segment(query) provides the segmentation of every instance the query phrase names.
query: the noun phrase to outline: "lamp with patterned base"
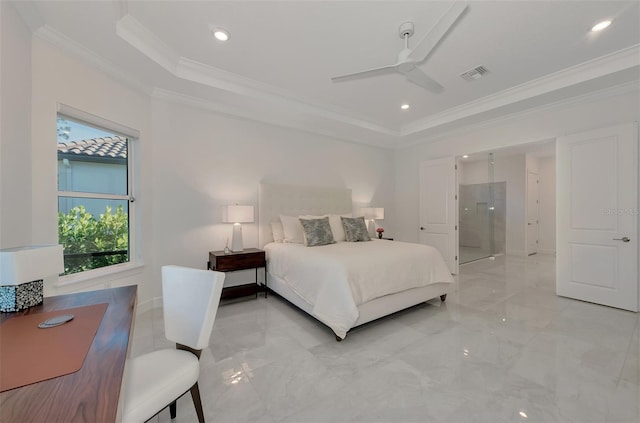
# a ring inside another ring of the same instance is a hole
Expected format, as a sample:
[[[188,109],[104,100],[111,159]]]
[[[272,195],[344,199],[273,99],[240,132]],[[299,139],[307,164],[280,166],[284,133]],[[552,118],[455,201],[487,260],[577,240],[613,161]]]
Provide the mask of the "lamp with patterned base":
[[[64,273],[63,254],[63,247],[59,245],[34,245],[0,250],[0,312],[13,312],[20,311],[39,304],[43,303],[43,278]]]

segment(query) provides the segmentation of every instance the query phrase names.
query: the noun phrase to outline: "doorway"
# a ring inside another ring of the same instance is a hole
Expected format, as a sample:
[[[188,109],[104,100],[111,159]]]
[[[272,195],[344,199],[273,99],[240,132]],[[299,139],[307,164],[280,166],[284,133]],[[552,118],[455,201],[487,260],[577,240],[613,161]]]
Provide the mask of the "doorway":
[[[524,257],[536,253],[555,254],[555,139],[518,146],[476,153],[457,157],[458,169],[458,216],[459,228],[458,237],[460,264],[505,254]]]

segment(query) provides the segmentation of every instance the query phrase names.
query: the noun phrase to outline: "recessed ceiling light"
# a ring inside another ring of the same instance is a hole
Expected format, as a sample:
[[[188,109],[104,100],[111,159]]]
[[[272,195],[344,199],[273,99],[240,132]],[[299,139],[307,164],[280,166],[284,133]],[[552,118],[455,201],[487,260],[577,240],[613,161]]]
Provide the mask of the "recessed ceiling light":
[[[591,28],[591,32],[595,32],[600,31],[608,27],[613,22],[610,20],[604,20],[596,24]]]
[[[466,155],[466,154],[461,157],[464,159],[465,159],[469,157],[469,155]]]
[[[223,29],[219,28],[212,28],[211,30],[215,38],[220,41],[226,41],[229,39],[229,35],[227,31]]]
[[[410,105],[408,104],[402,104],[401,107],[402,110],[408,110],[410,107]]]

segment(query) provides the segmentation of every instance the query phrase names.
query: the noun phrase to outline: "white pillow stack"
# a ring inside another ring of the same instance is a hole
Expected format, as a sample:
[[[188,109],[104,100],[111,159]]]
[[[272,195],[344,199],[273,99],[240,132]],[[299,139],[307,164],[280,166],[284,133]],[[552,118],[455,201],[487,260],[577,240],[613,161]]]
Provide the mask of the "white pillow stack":
[[[336,242],[346,242],[346,235],[342,224],[341,217],[352,217],[352,213],[347,213],[349,214],[337,215],[333,214],[329,215],[330,226]]]
[[[302,225],[298,219],[318,219],[328,217],[332,233],[336,242],[342,242],[346,241],[346,237],[340,217],[352,217],[351,213],[339,215],[333,214],[317,216],[311,215],[290,216],[284,215],[280,215],[280,222],[274,222],[271,224],[273,236],[275,242],[297,243],[304,243],[304,234]],[[279,231],[281,227],[282,232]]]
[[[283,228],[284,238],[284,242],[291,243],[302,243],[304,242],[302,225],[300,224],[298,216],[290,216],[280,215],[280,220],[282,224]]]
[[[271,225],[274,242],[281,243],[284,241],[284,232],[282,223],[280,221],[276,222],[272,222]]]

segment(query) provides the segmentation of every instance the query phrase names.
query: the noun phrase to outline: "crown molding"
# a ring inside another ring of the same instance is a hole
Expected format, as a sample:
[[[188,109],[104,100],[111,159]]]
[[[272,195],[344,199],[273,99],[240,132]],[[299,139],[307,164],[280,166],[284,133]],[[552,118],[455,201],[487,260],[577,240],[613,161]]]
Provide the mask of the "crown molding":
[[[255,112],[251,112],[244,108],[229,105],[187,95],[173,91],[154,87],[151,97],[162,100],[195,108],[212,112],[233,118],[258,122],[274,126],[298,130],[310,134],[323,136],[342,141],[387,149],[394,149],[388,143],[376,142],[367,137],[367,141],[363,141],[362,137],[348,137],[341,133],[320,129],[316,127],[311,128],[307,125],[296,122],[291,119],[271,118],[266,117],[263,113]]]
[[[475,116],[489,111],[613,73],[640,65],[640,44],[582,63],[462,105],[405,125],[398,130],[380,125],[363,116],[359,116],[335,106],[315,103],[283,89],[210,66],[181,56],[152,32],[129,14],[127,0],[114,0],[115,29],[118,36],[177,78],[201,84],[265,103],[278,106],[282,115],[266,117],[254,109],[230,106],[150,86],[123,70],[113,63],[48,25],[44,21],[35,2],[10,1],[35,36],[77,57],[135,90],[156,98],[162,98],[223,114],[303,131],[346,141],[386,148],[404,148],[438,139],[458,132],[493,124],[550,108],[556,108],[618,92],[637,88],[637,82],[602,90],[504,115],[478,123],[472,123],[447,131],[425,140],[414,141],[422,132],[437,131],[438,127]],[[327,130],[327,121],[341,126],[345,129]],[[287,111],[295,116],[305,117],[297,122],[286,115]],[[387,144],[381,141],[386,136]]]
[[[394,136],[399,136],[400,132],[371,122],[361,117],[355,117],[347,112],[338,108],[326,105],[319,105],[303,99],[291,93],[273,86],[266,84],[206,65],[183,57],[179,62],[176,77],[196,82],[236,94],[265,101],[298,111],[302,111],[310,115],[332,120],[385,135]]]
[[[45,24],[35,31],[34,35],[44,41],[60,49],[77,57],[112,77],[122,82],[131,88],[148,95],[152,93],[152,88],[138,79],[123,71],[116,65],[53,28]]]
[[[132,16],[128,14],[120,18],[116,23],[116,34],[121,38],[167,71],[175,75],[180,57],[175,51],[149,30]]]
[[[334,106],[322,105],[300,97],[286,90],[248,78],[184,57],[179,56],[175,51],[131,15],[127,15],[119,20],[116,25],[116,33],[125,41],[176,77],[182,79],[198,83],[236,94],[261,100],[280,105],[298,111],[302,110],[309,114],[390,136],[398,136],[400,132],[374,123],[363,117],[356,116]]]
[[[46,24],[35,4],[31,2],[12,0],[11,3],[15,8],[18,13],[22,19],[30,29],[32,33],[36,31],[40,28]]]
[[[403,127],[401,131],[402,136],[414,134],[481,113],[574,85],[612,73],[640,65],[640,43],[618,51],[559,71],[502,91],[442,112]]]
[[[117,23],[119,36],[177,77],[240,95],[257,99],[280,105],[297,111],[303,110],[309,114],[394,137],[401,137],[415,134],[462,119],[596,78],[637,65],[640,54],[640,44],[559,71],[460,106],[452,108],[404,126],[398,130],[372,123],[365,118],[356,116],[333,106],[316,104],[279,88],[204,64],[178,55],[143,25],[129,14]]]
[[[128,0],[112,0],[113,2],[114,10],[116,18],[116,20],[118,20],[124,17],[129,14],[128,4]]]
[[[465,134],[478,129],[504,123],[531,115],[540,112],[566,109],[572,106],[617,96],[634,93],[640,93],[640,86],[637,81],[630,81],[630,82],[572,97],[530,108],[491,119],[486,119],[476,123],[472,123],[458,127],[430,137],[426,141],[425,139],[401,142],[397,144],[396,149],[403,149],[413,147],[419,145],[431,143],[458,135]]]

